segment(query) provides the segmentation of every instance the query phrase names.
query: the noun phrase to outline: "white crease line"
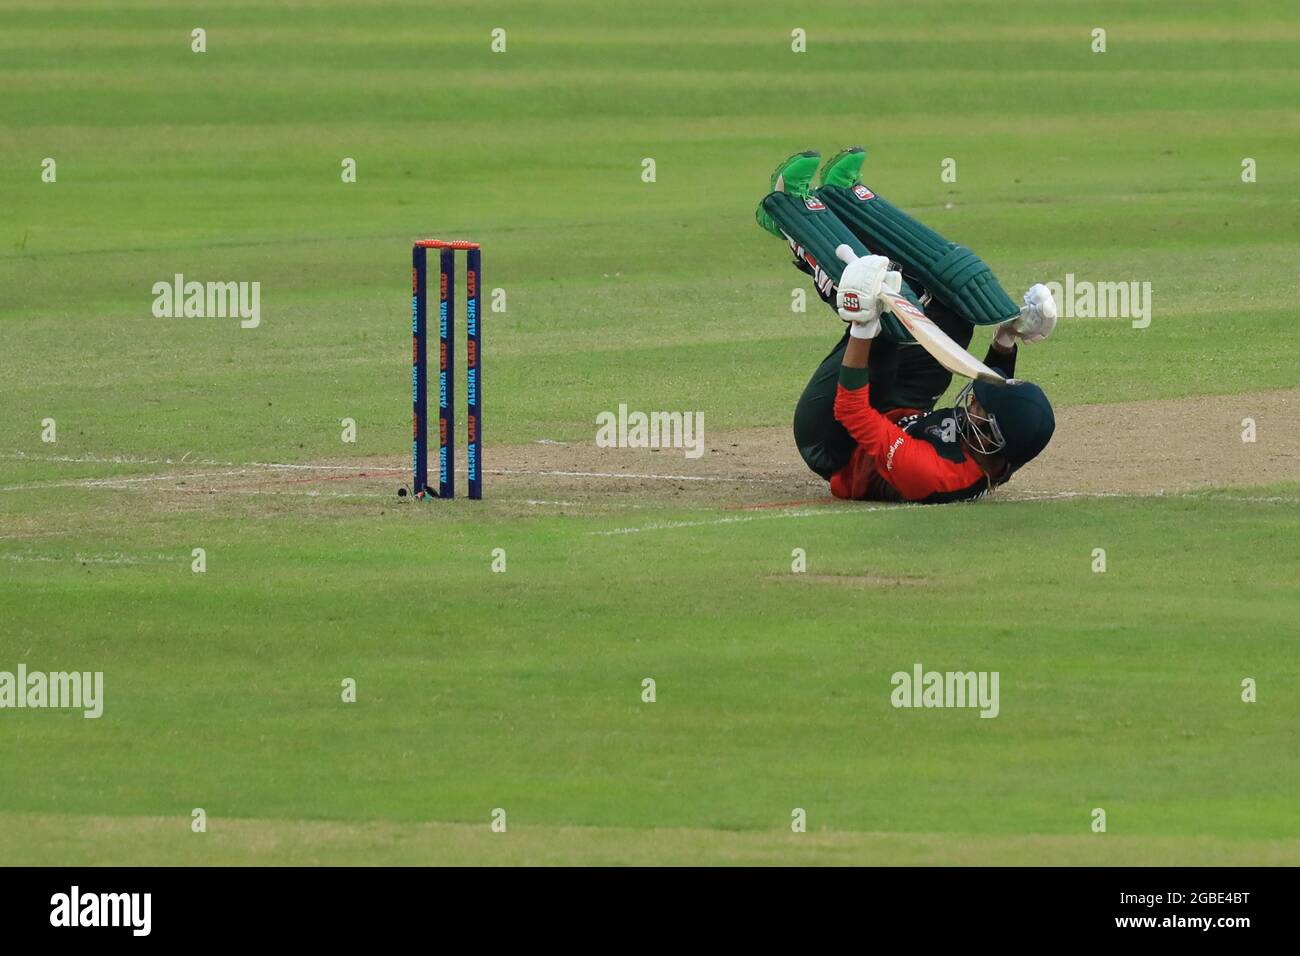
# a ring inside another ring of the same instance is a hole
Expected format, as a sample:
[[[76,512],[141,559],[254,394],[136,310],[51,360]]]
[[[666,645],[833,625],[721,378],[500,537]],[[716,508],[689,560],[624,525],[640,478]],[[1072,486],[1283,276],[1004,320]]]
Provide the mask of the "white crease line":
[[[136,565],[150,563],[179,561],[178,557],[158,554],[153,556],[135,557],[120,554],[106,555],[92,555],[76,554],[71,557],[59,557],[44,555],[24,554],[0,554],[0,560],[19,562],[59,563],[68,562],[90,564]]]
[[[189,460],[192,452],[188,452],[179,459],[165,458],[145,458],[126,455],[108,456],[91,455],[75,456],[36,456],[21,452],[0,455],[3,459],[39,462],[77,463],[132,464],[185,464],[223,466],[236,466],[236,462],[199,459]]]
[[[149,482],[190,480],[217,477],[245,475],[248,471],[242,469],[228,472],[204,472],[192,474],[180,474],[92,479],[80,479],[57,482],[40,482],[0,487],[0,492],[40,490],[69,487],[90,488],[118,488],[129,485]]]
[[[397,496],[387,492],[334,492],[305,489],[298,490],[255,488],[239,488],[196,485],[191,487],[169,490],[181,493],[208,495],[241,495],[315,497],[320,498],[353,498],[374,501],[383,501]]]
[[[606,536],[747,522],[752,521],[830,515],[846,516],[860,513],[905,508],[909,510],[926,510],[924,505],[894,505],[888,507],[838,508],[815,511],[782,512],[774,514],[731,517],[700,521],[665,522],[641,526],[588,532],[589,535]],[[1208,495],[1191,493],[1164,494],[1091,493],[1061,492],[1030,497],[991,499],[1011,503],[1027,501],[1045,501],[1068,500],[1072,498],[1145,498],[1158,497],[1181,498],[1200,498],[1223,501],[1237,501],[1267,503],[1300,503],[1300,498],[1290,497],[1244,497],[1225,494]]]
[[[262,489],[196,488],[185,490],[203,494],[270,496],[282,496],[323,498],[358,499],[370,501],[383,501],[397,496],[386,493],[363,493],[267,490]]]
[[[255,462],[247,463],[247,467],[256,467],[274,470],[299,470],[354,471],[360,473],[370,472],[397,473],[406,469],[397,469],[390,467],[381,467],[377,465],[363,466],[352,464],[339,464],[335,465],[321,464],[304,464]]]
[[[8,460],[16,460],[46,462],[95,463],[144,463],[153,464],[164,463],[162,460],[124,456],[107,457],[90,455],[86,456],[36,456],[21,452],[1,455],[0,456]]]
[[[604,536],[639,533],[647,531],[675,529],[748,522],[758,520],[770,520],[835,515],[840,516],[885,510],[875,506],[857,509],[846,509],[840,508],[815,511],[784,512],[762,515],[737,516],[703,521],[671,522],[659,523],[643,526],[588,532],[589,535]]]
[[[1021,492],[1010,488],[1007,493],[1001,493],[991,496],[985,500],[1009,502],[1060,500],[1076,498],[1140,498],[1167,497],[1163,491],[1143,493],[1123,492],[1077,492],[1073,491],[1051,492]]]
[[[639,480],[664,480],[778,484],[782,484],[795,479],[767,479],[750,477],[699,475],[677,475],[625,473],[587,472],[575,471],[515,469],[484,469],[485,474],[514,475],[524,475],[628,479]]]
[[[373,467],[301,465],[275,464],[253,462],[230,471],[208,471],[196,473],[137,476],[127,476],[87,479],[73,479],[55,482],[38,482],[0,487],[0,492],[22,491],[72,487],[89,488],[120,488],[133,484],[164,481],[182,481],[218,477],[241,476],[249,475],[249,469],[256,468],[272,470],[317,469],[334,471],[353,469],[363,473],[379,471]],[[235,489],[211,489],[224,492]]]
[[[188,451],[179,458],[135,458],[130,455],[113,455],[109,457],[100,455],[30,455],[17,450],[17,453],[0,455],[0,457],[18,462],[58,462],[66,464],[207,464],[214,467],[229,468],[269,468],[273,471],[311,470],[316,471],[399,471],[394,468],[352,463],[336,464],[294,464],[287,462],[222,462],[209,458],[189,458],[193,451]]]
[[[1300,496],[1245,496],[1188,489],[1174,492],[1087,492],[1069,491],[1019,494],[1013,489],[1008,494],[988,499],[996,501],[1040,501],[1079,498],[1111,498],[1138,499],[1158,497],[1197,498],[1262,503],[1300,503]],[[484,474],[628,479],[778,484],[794,481],[813,482],[805,475],[773,479],[738,476],[674,475],[520,469],[484,469]],[[195,459],[189,464],[219,466],[246,469],[344,471],[374,474],[378,477],[401,473],[401,469],[375,465],[278,463],[254,461],[242,464],[226,461]],[[196,475],[173,475],[72,480],[58,483],[0,486],[0,492],[65,487],[109,487],[129,483],[238,475],[246,471],[200,473]],[[15,460],[73,463],[148,464],[182,464],[193,453],[188,451],[181,459],[153,459],[124,456],[33,456],[20,451],[0,457]],[[461,466],[455,472],[463,474],[467,469]],[[226,492],[233,489],[211,489]]]
[[[177,481],[216,477],[239,476],[247,474],[246,468],[222,472],[204,472],[189,474],[179,474],[148,476],[108,478],[100,479],[85,479],[76,483],[86,487],[113,486],[124,484],[130,484],[173,480]]]
[[[1254,496],[1238,495],[1222,491],[1188,490],[1169,492],[1163,490],[1155,492],[1078,492],[1072,491],[1018,494],[1014,492],[1004,497],[991,499],[1011,502],[1026,501],[1041,501],[1103,498],[1140,499],[1164,498],[1188,500],[1238,501],[1256,503],[1300,503],[1300,497],[1290,496]]]
[[[261,468],[276,470],[304,470],[400,473],[401,469],[376,465],[279,463],[256,461],[241,464],[227,461],[203,460],[184,461],[190,453],[180,460],[136,458],[125,456],[105,457],[92,455],[79,457],[53,456],[42,458],[20,452],[2,457],[22,460],[76,463],[153,464],[180,464],[185,463],[226,467]],[[651,480],[719,482],[778,484],[793,480],[809,480],[801,474],[785,479],[770,479],[741,476],[693,475],[522,469],[484,469],[484,474],[507,475],[526,475]],[[463,466],[456,469],[457,473],[466,473]],[[3,490],[13,490],[24,486],[14,486]]]
[[[1184,496],[1193,498],[1200,497],[1212,498],[1216,500],[1235,501],[1245,501],[1255,503],[1283,503],[1300,504],[1300,497],[1269,496],[1239,496],[1221,493],[1212,496],[1191,494]]]

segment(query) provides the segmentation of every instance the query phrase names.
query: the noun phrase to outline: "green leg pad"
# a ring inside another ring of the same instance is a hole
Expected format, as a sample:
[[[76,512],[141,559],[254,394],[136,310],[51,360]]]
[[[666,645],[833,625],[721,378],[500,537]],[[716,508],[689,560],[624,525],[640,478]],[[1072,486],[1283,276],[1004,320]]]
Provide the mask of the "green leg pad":
[[[969,249],[951,242],[862,185],[852,187],[824,186],[814,191],[813,196],[831,210],[865,247],[900,264],[905,273],[918,278],[925,289],[967,321],[977,325],[995,324],[1017,316],[1020,309],[1002,288],[987,265]]]
[[[839,217],[815,197],[801,199],[783,192],[772,192],[761,202],[762,209],[791,241],[799,247],[795,252],[814,269],[814,281],[823,296],[833,286],[837,286],[845,265],[834,252],[840,244],[848,245],[858,257],[871,254]],[[891,312],[882,315],[882,335],[895,342],[913,341],[911,336]],[[900,292],[918,307],[922,308],[918,296],[905,282]]]

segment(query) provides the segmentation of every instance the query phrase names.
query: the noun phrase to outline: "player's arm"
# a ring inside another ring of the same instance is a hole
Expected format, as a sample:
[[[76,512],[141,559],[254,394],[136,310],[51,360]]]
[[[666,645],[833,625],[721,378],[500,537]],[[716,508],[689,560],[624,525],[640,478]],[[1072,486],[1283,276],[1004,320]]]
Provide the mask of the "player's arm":
[[[841,365],[841,369],[860,369],[864,371],[867,367],[873,338],[860,338],[853,335],[851,330],[850,337]],[[864,375],[861,380],[866,384],[866,379]],[[842,374],[841,381],[845,378]]]
[[[1018,348],[1014,341],[1005,344],[995,336],[984,359],[984,364],[1003,374],[1007,378],[1014,378]]]
[[[853,337],[853,329],[842,363],[834,409],[836,418],[842,423],[863,451],[869,455],[878,473],[907,501],[922,501],[935,495],[969,488],[983,474],[974,462],[959,463],[942,458],[930,443],[913,438],[871,406],[867,366],[872,340]]]
[[[1016,340],[1020,339],[1027,343],[1038,342],[1050,335],[1057,322],[1057,310],[1049,289],[1041,283],[1033,286],[1026,292],[1019,316],[1002,323],[998,326],[984,363],[1000,371],[1008,378],[1014,377],[1017,348]]]
[[[909,436],[870,405],[868,367],[872,342],[879,331],[879,320],[853,321],[850,326],[850,336],[842,362],[834,409],[836,417],[865,452],[870,455],[879,474],[907,500],[920,501],[939,493],[965,489],[980,475],[969,467],[942,458],[932,446]]]

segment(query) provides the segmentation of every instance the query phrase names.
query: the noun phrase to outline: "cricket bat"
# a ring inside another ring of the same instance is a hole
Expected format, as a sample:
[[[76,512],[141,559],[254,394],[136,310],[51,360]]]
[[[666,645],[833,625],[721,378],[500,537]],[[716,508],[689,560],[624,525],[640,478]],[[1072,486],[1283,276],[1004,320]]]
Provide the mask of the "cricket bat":
[[[888,290],[882,290],[880,294],[885,310],[893,313],[921,346],[925,348],[943,367],[956,374],[972,379],[1002,385],[1008,383],[1005,377],[976,358],[959,345],[919,309],[903,296]]]
[[[884,311],[892,312],[918,343],[923,347],[946,369],[964,377],[995,384],[1007,384],[1007,378],[977,359],[953,340],[918,308],[903,296],[883,288],[879,294]],[[841,245],[836,251],[839,258],[847,263],[853,261],[856,257],[847,245]]]

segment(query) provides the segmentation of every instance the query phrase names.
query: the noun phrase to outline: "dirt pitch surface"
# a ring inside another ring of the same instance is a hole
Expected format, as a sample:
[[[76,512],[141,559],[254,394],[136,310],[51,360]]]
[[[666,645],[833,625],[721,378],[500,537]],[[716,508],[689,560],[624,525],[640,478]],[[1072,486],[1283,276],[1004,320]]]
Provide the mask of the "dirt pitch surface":
[[[1300,411],[1300,389],[1060,409],[1055,437],[1046,452],[997,495],[1012,500],[1118,495],[1137,496],[1268,485],[1300,476],[1300,434],[1292,425]],[[486,485],[489,498],[529,506],[614,512],[649,505],[701,508],[731,507],[749,509],[813,506],[832,503],[826,484],[808,471],[796,453],[788,427],[768,427],[707,434],[707,453],[692,461],[681,450],[607,449],[588,443],[543,442],[486,448]],[[397,490],[410,484],[406,463],[383,459],[337,463],[230,462],[189,454],[167,459],[78,457],[52,458],[50,463],[66,469],[65,477],[3,486],[4,494],[49,487],[140,491],[150,495],[214,496],[231,495],[350,497],[398,502]],[[127,475],[83,477],[108,465],[132,469]],[[1246,418],[1255,422],[1256,442],[1242,441]]]

